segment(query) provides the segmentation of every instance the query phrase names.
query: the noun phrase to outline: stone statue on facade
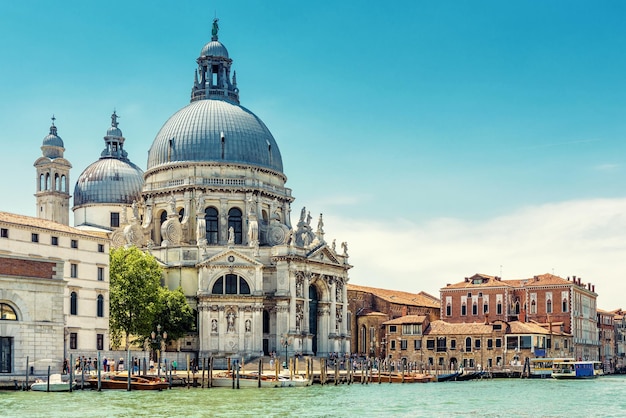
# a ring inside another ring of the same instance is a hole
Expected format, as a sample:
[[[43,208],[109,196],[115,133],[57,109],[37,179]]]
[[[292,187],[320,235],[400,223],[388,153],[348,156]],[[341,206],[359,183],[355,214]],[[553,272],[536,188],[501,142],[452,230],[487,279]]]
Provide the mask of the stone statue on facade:
[[[234,321],[235,323],[235,316],[233,312],[231,311],[229,311],[227,315],[227,332],[234,332],[235,330]]]
[[[176,200],[173,193],[172,193],[168,201],[168,216],[170,216],[177,215],[176,210]]]
[[[228,230],[228,243],[229,245],[233,245],[235,241],[235,238],[234,229],[231,225]]]
[[[348,246],[347,242],[342,242],[341,246],[342,246],[343,251],[343,255],[347,257],[348,255]]]
[[[213,333],[217,333],[218,331],[218,324],[217,319],[212,319],[211,326],[211,332]]]

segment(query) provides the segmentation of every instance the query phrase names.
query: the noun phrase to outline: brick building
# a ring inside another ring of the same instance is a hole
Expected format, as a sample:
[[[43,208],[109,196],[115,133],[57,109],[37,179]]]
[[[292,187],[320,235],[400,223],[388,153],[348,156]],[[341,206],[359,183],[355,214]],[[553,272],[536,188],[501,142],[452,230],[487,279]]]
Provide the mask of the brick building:
[[[351,345],[353,352],[379,357],[385,357],[387,352],[387,341],[383,324],[389,320],[409,315],[423,316],[429,320],[435,320],[439,318],[440,303],[438,299],[424,292],[415,294],[406,292],[375,288],[348,284],[347,288],[349,317],[349,325],[351,332]]]
[[[615,369],[616,333],[614,321],[615,313],[599,309],[597,311],[597,321],[599,340],[599,359],[602,363],[603,367],[605,373],[614,373]]]
[[[450,284],[440,290],[441,302],[441,319],[451,323],[463,323],[493,321],[498,320],[508,322],[518,321],[539,323],[548,329],[559,323],[560,331],[573,336],[574,347],[570,349],[570,356],[588,360],[598,360],[599,341],[597,332],[596,301],[597,296],[593,285],[583,283],[580,278],[565,279],[551,274],[545,274],[522,280],[503,280],[499,277],[477,274],[458,283]]]

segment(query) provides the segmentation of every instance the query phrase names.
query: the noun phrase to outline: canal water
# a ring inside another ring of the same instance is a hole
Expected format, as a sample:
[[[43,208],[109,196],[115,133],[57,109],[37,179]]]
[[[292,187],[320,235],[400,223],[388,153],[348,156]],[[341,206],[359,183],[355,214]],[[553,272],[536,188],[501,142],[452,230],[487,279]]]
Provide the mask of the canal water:
[[[214,417],[422,417],[468,417],[472,416],[501,417],[626,417],[626,376],[607,376],[593,380],[563,381],[552,380],[503,379],[421,384],[384,384],[323,386],[317,385],[301,388],[255,389],[196,389],[177,388],[161,392],[143,391],[79,391],[72,393],[0,392],[0,416],[5,417]]]

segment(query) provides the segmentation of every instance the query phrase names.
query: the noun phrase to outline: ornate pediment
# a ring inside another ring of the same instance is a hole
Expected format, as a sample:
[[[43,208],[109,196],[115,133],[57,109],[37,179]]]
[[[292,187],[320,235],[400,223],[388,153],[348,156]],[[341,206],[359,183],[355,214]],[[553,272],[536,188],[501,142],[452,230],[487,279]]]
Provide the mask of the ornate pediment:
[[[307,255],[307,259],[327,264],[334,264],[338,265],[341,264],[337,258],[334,252],[326,245],[321,245],[323,246],[317,248],[311,252]]]
[[[196,267],[217,268],[217,269],[226,268],[249,269],[255,269],[263,266],[263,264],[244,254],[233,249],[228,249],[211,257],[197,264]]]

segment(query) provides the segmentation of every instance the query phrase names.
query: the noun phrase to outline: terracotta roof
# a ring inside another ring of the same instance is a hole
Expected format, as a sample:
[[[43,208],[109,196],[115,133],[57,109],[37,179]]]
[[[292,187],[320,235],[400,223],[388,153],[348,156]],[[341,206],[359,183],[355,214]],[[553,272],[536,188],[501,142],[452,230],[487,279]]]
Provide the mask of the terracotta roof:
[[[0,212],[0,222],[47,230],[54,232],[59,232],[96,238],[106,238],[108,237],[106,233],[91,232],[84,231],[79,229],[55,222],[39,218],[9,213],[7,212]]]
[[[383,325],[391,325],[412,324],[421,324],[426,320],[426,316],[420,315],[406,315],[384,322]]]
[[[438,308],[440,307],[440,300],[424,292],[417,294],[399,291],[384,289],[348,284],[348,290],[365,292],[366,293],[370,293],[382,299],[392,303],[415,306]]]
[[[483,323],[450,323],[440,320],[438,320],[430,323],[430,327],[423,334],[440,335],[489,335],[493,333],[493,327],[494,323],[487,324]],[[509,331],[507,334],[551,334],[548,330],[537,324],[517,321],[508,322],[496,321],[496,323],[501,323],[504,332],[508,323]]]
[[[494,331],[492,325],[487,325],[483,323],[450,323],[440,320],[430,322],[429,328],[423,334],[442,335],[471,335],[490,334]]]
[[[509,283],[512,281],[503,281],[499,278],[495,276],[491,276],[483,274],[476,274],[472,276],[465,279],[464,281],[453,284],[448,284],[444,289],[460,289],[473,288],[496,287],[510,287],[515,285]]]
[[[440,290],[467,289],[481,288],[506,287],[515,288],[541,286],[568,285],[576,284],[574,282],[552,274],[547,273],[526,279],[518,279],[502,280],[495,276],[491,276],[483,274],[476,274],[467,278],[463,281],[454,284],[450,284]],[[585,288],[586,285],[584,283],[579,286]]]
[[[510,330],[510,334],[550,334],[550,332],[545,328],[537,324],[528,322],[513,321],[509,322]]]
[[[596,309],[597,313],[602,313],[600,314],[612,316],[616,315],[615,311],[608,311],[598,308]]]

